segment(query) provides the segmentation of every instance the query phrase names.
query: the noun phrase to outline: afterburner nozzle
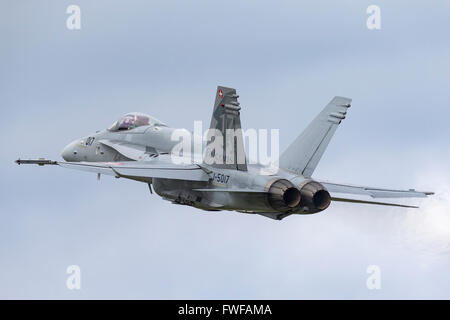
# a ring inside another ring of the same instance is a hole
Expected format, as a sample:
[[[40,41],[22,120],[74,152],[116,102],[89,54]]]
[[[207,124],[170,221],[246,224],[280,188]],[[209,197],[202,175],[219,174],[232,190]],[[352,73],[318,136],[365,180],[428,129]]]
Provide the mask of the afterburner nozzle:
[[[315,181],[308,181],[303,184],[299,185],[301,196],[301,200],[300,207],[307,207],[311,211],[315,211],[315,212],[324,210],[330,205],[331,201],[331,197],[329,193],[323,185]]]
[[[300,204],[301,198],[301,194],[299,190],[289,181],[284,179],[279,179],[271,182],[266,188],[268,191],[268,200],[270,205],[273,209],[278,211],[283,212],[289,211],[294,209]]]

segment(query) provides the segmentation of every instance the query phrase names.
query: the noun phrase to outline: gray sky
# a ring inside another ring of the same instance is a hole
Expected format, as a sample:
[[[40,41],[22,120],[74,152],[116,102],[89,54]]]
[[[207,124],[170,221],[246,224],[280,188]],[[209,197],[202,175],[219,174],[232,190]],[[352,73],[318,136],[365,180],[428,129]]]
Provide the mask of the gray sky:
[[[306,298],[450,298],[450,156],[449,147],[450,85],[449,1],[313,1],[301,3],[292,1],[30,1],[7,0],[0,3],[0,98],[4,119],[1,140],[0,227],[0,298],[285,298],[289,299]],[[312,216],[291,216],[280,222],[260,217],[229,212],[207,213],[192,208],[172,205],[149,193],[145,184],[105,177],[98,184],[95,175],[57,168],[17,166],[12,162],[18,157],[44,157],[60,160],[60,151],[70,141],[106,127],[128,111],[146,112],[175,127],[192,129],[194,119],[209,123],[216,85],[237,87],[243,109],[241,118],[244,128],[279,128],[282,151],[334,95],[348,96],[354,100],[347,117],[335,135],[314,175],[319,178],[349,183],[398,188],[413,188],[436,191],[436,196],[419,202],[421,210],[412,210],[333,203],[327,211]],[[66,267],[73,264],[81,266],[82,288],[77,292],[66,289]],[[371,31],[366,28],[366,8],[373,3],[381,6],[381,30]],[[71,3],[81,7],[81,30],[71,31],[66,28],[66,8]],[[381,267],[382,290],[366,289],[366,267],[373,264]]]

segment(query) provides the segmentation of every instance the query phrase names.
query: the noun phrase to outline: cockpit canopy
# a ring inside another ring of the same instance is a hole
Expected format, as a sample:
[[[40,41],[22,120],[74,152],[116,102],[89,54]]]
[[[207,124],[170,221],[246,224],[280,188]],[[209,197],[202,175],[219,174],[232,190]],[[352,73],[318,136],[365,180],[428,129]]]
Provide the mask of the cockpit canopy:
[[[155,125],[162,126],[166,125],[157,119],[145,114],[141,113],[134,112],[125,115],[114,123],[108,130],[114,132],[131,130],[143,126],[151,126]]]

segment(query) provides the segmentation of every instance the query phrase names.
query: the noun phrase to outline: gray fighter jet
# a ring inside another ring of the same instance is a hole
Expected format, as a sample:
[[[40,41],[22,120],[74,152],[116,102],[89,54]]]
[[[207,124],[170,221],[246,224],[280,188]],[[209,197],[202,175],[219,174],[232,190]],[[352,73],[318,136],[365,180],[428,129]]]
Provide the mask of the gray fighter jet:
[[[209,211],[229,210],[252,214],[257,214],[278,220],[293,214],[311,214],[326,210],[332,201],[405,207],[417,207],[399,204],[368,200],[354,199],[363,196],[374,198],[400,198],[425,197],[434,193],[410,190],[397,190],[326,182],[313,179],[312,174],[337,128],[346,115],[352,99],[341,97],[334,97],[331,101],[296,139],[279,158],[278,170],[274,172],[261,170],[261,165],[248,163],[244,149],[240,118],[240,107],[235,89],[218,86],[209,133],[205,144],[206,149],[200,158],[204,161],[185,163],[174,162],[173,151],[179,141],[174,140],[173,136],[179,129],[171,128],[159,120],[141,113],[130,113],[115,122],[110,128],[75,141],[66,146],[61,154],[66,162],[41,159],[35,160],[17,160],[17,164],[57,165],[62,167],[97,173],[98,177],[103,174],[120,178],[131,179],[148,184],[151,194],[153,189],[159,196],[176,204],[186,205]]]

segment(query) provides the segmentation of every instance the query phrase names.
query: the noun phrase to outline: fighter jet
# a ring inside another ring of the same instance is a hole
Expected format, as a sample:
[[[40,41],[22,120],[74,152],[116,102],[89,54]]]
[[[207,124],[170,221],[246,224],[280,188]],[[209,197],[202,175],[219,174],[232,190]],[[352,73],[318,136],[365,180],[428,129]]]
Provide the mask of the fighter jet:
[[[332,201],[353,203],[418,208],[414,206],[388,202],[374,201],[370,198],[401,198],[426,197],[434,193],[410,190],[400,190],[342,184],[317,180],[312,177],[313,173],[336,130],[344,119],[351,104],[351,99],[337,96],[333,98],[309,125],[280,156],[276,166],[279,170],[261,170],[261,165],[248,163],[244,148],[240,117],[241,107],[235,89],[219,86],[217,89],[209,133],[199,161],[184,162],[174,161],[174,149],[179,142],[173,139],[174,133],[180,132],[153,117],[140,113],[129,113],[114,123],[110,128],[76,140],[65,147],[62,152],[62,158],[66,161],[55,161],[42,159],[34,160],[16,160],[17,164],[57,165],[61,167],[96,173],[99,179],[101,175],[109,175],[119,178],[130,179],[148,184],[150,191],[175,204],[191,206],[208,211],[236,211],[249,214],[256,214],[279,220],[291,215],[313,214],[327,209]],[[192,159],[191,150],[185,152]],[[354,199],[362,196],[367,199]]]

